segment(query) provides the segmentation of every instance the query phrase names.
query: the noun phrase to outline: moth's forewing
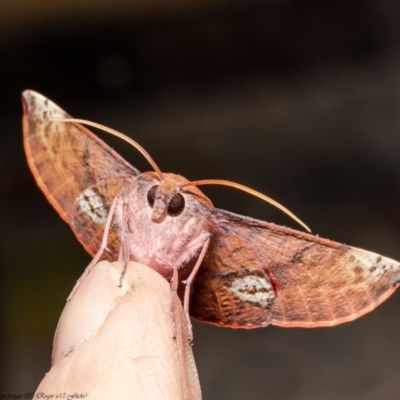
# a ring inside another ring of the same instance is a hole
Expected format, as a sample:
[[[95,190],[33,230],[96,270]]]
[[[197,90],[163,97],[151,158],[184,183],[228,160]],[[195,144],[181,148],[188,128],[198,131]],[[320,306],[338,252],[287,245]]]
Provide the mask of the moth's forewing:
[[[131,181],[139,172],[96,136],[80,124],[58,121],[57,118],[71,118],[67,113],[55,104],[38,93],[28,90],[23,93],[24,114],[23,119],[24,145],[28,163],[38,185],[63,219],[69,223],[78,239],[89,253],[94,255],[99,249],[106,219],[111,202],[125,184]],[[118,258],[117,233],[112,227],[108,241],[108,247],[114,251],[107,254],[110,258],[114,259]]]
[[[191,315],[201,320],[231,327],[252,328],[272,324],[289,327],[307,327],[330,326],[352,320],[372,310],[392,294],[399,284],[400,278],[400,263],[377,254],[324,239],[277,225],[244,217],[216,209],[213,218],[216,229],[213,235],[208,254],[196,277],[193,287],[191,302]]]

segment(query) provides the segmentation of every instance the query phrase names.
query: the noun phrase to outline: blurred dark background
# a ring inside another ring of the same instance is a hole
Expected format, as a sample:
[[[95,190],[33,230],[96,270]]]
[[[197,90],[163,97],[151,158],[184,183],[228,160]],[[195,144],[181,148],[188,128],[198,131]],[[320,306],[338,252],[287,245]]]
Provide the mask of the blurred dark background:
[[[400,259],[400,4],[389,0],[305,1],[289,0],[217,1],[181,1],[81,0],[37,1],[21,0],[0,2],[0,247],[0,394],[23,394],[34,391],[49,366],[53,334],[68,293],[90,259],[36,186],[26,163],[22,145],[20,92],[27,88],[37,90],[77,117],[93,120],[127,133],[144,146],[164,171],[179,173],[192,180],[212,177],[238,181],[261,191],[283,203],[307,223],[315,234]],[[194,347],[204,399],[395,399],[400,398],[400,297],[398,293],[373,312],[356,321],[333,328],[309,330],[271,327],[252,331],[227,330],[196,322]],[[272,207],[252,197],[226,188],[203,188],[217,207],[295,227],[294,223]],[[104,137],[141,171],[150,168],[137,152],[114,138]]]

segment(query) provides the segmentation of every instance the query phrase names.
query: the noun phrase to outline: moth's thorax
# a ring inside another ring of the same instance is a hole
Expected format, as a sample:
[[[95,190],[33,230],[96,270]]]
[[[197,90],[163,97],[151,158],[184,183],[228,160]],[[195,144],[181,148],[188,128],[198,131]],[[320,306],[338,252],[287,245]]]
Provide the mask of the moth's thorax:
[[[122,206],[116,211],[116,222],[122,230],[122,237],[124,237],[123,229],[127,230],[126,235],[131,259],[148,265],[169,279],[171,275],[173,267],[182,268],[199,253],[205,240],[209,235],[211,228],[209,222],[209,218],[213,210],[213,206],[209,199],[197,188],[189,186],[181,187],[188,182],[185,178],[174,174],[164,174],[162,181],[157,174],[152,172],[147,172],[136,177],[130,191],[125,193],[122,197]],[[177,199],[173,196],[179,196],[177,210],[171,208],[171,201]],[[178,211],[175,215],[172,211]]]

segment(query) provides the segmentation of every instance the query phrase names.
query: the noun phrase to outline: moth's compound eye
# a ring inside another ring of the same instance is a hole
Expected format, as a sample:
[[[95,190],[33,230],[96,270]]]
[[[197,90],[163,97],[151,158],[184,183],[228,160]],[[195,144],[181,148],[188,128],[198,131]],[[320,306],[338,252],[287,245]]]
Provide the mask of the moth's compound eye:
[[[156,193],[159,186],[160,185],[155,185],[151,187],[147,194],[147,199],[150,206],[151,207],[153,207],[155,200]]]
[[[179,193],[176,193],[171,199],[168,206],[168,215],[173,216],[178,216],[183,210],[185,206],[185,200],[183,196]]]

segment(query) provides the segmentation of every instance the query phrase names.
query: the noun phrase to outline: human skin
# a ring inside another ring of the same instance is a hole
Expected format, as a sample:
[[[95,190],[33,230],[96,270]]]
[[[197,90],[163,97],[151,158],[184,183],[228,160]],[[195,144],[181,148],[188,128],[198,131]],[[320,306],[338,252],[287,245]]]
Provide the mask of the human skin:
[[[169,283],[155,271],[143,265],[130,262],[120,288],[119,284],[123,263],[119,262],[111,263],[103,261],[96,265],[67,304],[60,318],[54,341],[52,367],[43,379],[35,393],[49,396],[60,394],[65,396],[82,395],[86,398],[128,398],[145,400],[174,399],[201,400],[201,392],[191,346],[188,339],[187,323],[179,299],[175,296],[175,316],[171,317],[171,293]],[[175,321],[176,338],[174,339],[173,321]]]

